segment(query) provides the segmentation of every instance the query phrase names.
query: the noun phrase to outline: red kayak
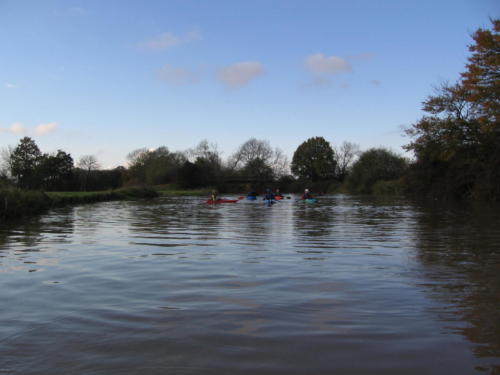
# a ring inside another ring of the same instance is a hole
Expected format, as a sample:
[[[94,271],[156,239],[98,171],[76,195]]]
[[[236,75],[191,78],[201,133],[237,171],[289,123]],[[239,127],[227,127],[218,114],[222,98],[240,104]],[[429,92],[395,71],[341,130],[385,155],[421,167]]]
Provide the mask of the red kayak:
[[[213,200],[209,199],[204,203],[211,204],[228,203],[235,203],[239,201],[237,200],[221,199]]]

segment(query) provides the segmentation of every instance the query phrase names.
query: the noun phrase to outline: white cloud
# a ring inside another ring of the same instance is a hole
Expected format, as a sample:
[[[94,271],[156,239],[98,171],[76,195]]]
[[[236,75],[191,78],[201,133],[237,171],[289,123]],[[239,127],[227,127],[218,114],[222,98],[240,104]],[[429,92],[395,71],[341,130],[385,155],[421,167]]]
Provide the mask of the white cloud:
[[[44,135],[53,132],[58,128],[58,124],[54,122],[42,124],[40,124],[34,127],[28,128],[23,124],[19,122],[15,122],[10,125],[6,128],[0,128],[0,133],[9,133],[17,135],[22,135],[29,134],[33,133],[37,135]]]
[[[240,88],[246,85],[251,80],[264,73],[264,68],[262,64],[258,62],[240,62],[222,68],[218,71],[217,75],[218,79],[222,81],[224,85],[228,88]]]
[[[8,130],[12,133],[15,134],[20,135],[24,133],[25,131],[24,125],[23,124],[18,122],[19,123],[14,123],[10,125]]]
[[[38,135],[44,135],[52,132],[56,130],[58,126],[58,124],[54,122],[50,122],[52,123],[41,124],[37,125],[34,129],[34,132]]]
[[[151,39],[140,44],[141,47],[146,49],[153,50],[162,50],[166,49],[182,44],[201,39],[201,33],[197,30],[193,30],[182,35],[175,35],[174,33],[168,32],[163,33]]]
[[[174,67],[170,65],[166,64],[160,68],[157,75],[158,75],[159,80],[167,84],[180,86],[185,85],[192,84],[198,82],[198,78],[196,74],[179,67]]]
[[[0,133],[13,133],[11,134],[21,135],[25,133],[27,131],[26,130],[23,124],[19,122],[12,123],[12,124],[6,128],[0,128]]]
[[[5,87],[11,89],[17,88],[18,87],[14,84],[7,82],[6,84],[5,82]]]
[[[304,61],[304,65],[306,69],[313,73],[318,74],[327,74],[332,75],[344,72],[348,72],[352,70],[351,66],[348,61],[340,57],[334,56],[326,56],[322,53],[318,53],[313,55],[307,56]]]

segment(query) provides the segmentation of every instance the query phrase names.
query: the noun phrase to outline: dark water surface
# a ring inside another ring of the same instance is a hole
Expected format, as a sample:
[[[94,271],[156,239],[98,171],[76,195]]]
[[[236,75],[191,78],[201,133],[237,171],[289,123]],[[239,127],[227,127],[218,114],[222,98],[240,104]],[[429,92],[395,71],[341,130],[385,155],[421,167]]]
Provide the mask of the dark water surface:
[[[288,200],[267,208],[260,202],[240,202],[212,207],[201,203],[202,198],[168,198],[138,202],[110,202],[61,209],[17,224],[0,224],[0,374],[415,374],[469,374],[500,373],[500,209],[471,207],[458,209],[419,206],[406,201],[336,195],[322,198],[316,206]]]

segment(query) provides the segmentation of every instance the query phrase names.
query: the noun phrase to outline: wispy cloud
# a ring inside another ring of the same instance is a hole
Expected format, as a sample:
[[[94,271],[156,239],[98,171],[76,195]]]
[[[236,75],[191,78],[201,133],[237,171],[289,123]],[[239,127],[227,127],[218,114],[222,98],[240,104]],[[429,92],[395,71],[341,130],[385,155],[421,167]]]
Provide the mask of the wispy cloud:
[[[21,135],[25,133],[27,131],[26,130],[23,124],[19,122],[15,122],[17,123],[13,123],[6,128],[0,128],[0,133],[9,133],[17,135]]]
[[[83,15],[87,14],[87,12],[84,8],[77,6],[73,7],[72,6],[69,10],[70,13],[74,15]]]
[[[166,84],[180,86],[192,84],[198,82],[198,78],[197,74],[186,70],[180,67],[174,67],[166,63],[164,66],[160,68],[157,74],[159,80]]]
[[[379,80],[370,80],[369,83],[376,87],[378,87],[383,83]]]
[[[349,62],[341,57],[333,56],[326,56],[322,53],[318,53],[313,55],[307,56],[304,61],[304,65],[307,70],[313,73],[318,74],[323,74],[332,75],[344,72],[350,72],[352,68]]]
[[[36,126],[35,126],[34,130],[35,134],[39,135],[43,135],[48,134],[53,132],[57,129],[58,125],[56,122],[52,122],[50,123],[40,124]]]
[[[308,83],[305,84],[301,87],[305,88],[322,89],[332,87],[332,83],[331,80],[334,76],[352,71],[352,67],[349,61],[344,58],[336,56],[327,56],[321,53],[311,55],[304,57],[304,68],[310,73],[311,77]]]
[[[142,49],[153,50],[164,50],[178,45],[187,43],[201,39],[201,33],[197,30],[193,30],[188,32],[181,35],[177,35],[171,32],[166,32],[159,35],[141,43],[139,45]]]
[[[353,55],[347,57],[347,60],[352,61],[358,61],[363,62],[371,60],[375,57],[375,54],[371,52],[364,52],[366,53],[361,53]]]
[[[6,84],[5,82],[5,87],[10,89],[14,89],[17,88],[17,85],[16,85],[12,83],[7,82]]]
[[[224,84],[226,88],[235,89],[243,87],[249,83],[253,79],[263,74],[264,72],[264,66],[259,62],[255,62],[249,61],[247,62],[241,62],[237,63],[221,68],[217,73],[217,78]]]
[[[317,77],[313,77],[310,81],[302,85],[302,88],[307,89],[324,89],[332,87],[332,83],[328,78],[324,77],[318,76]]]
[[[12,133],[19,135],[23,134],[25,131],[24,125],[21,123],[14,123],[10,125],[8,130]]]
[[[58,128],[58,124],[55,122],[47,123],[43,123],[33,127],[29,128],[23,124],[19,122],[15,122],[10,125],[6,128],[0,128],[0,133],[8,133],[18,135],[28,135],[33,133],[37,135],[43,135],[48,134],[54,132]]]

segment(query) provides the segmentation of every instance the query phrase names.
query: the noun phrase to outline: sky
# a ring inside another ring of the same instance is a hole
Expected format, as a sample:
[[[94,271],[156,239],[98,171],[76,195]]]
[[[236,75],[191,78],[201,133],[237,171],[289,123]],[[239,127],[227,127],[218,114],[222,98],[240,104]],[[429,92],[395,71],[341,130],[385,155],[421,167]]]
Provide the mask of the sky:
[[[171,0],[167,1],[65,0],[0,0],[0,149],[16,145],[23,136],[31,136],[43,152],[67,151],[77,161],[82,155],[94,154],[105,169],[125,164],[127,154],[136,149],[165,146],[173,152],[193,148],[204,139],[216,144],[225,159],[250,137],[268,141],[291,157],[296,148],[309,137],[322,136],[335,147],[346,141],[356,143],[364,150],[373,147],[384,147],[403,154],[402,145],[409,143],[402,130],[422,117],[421,103],[440,83],[456,81],[465,69],[472,33],[479,27],[490,28],[490,18],[500,17],[500,2],[493,0],[345,1],[297,0]]]

